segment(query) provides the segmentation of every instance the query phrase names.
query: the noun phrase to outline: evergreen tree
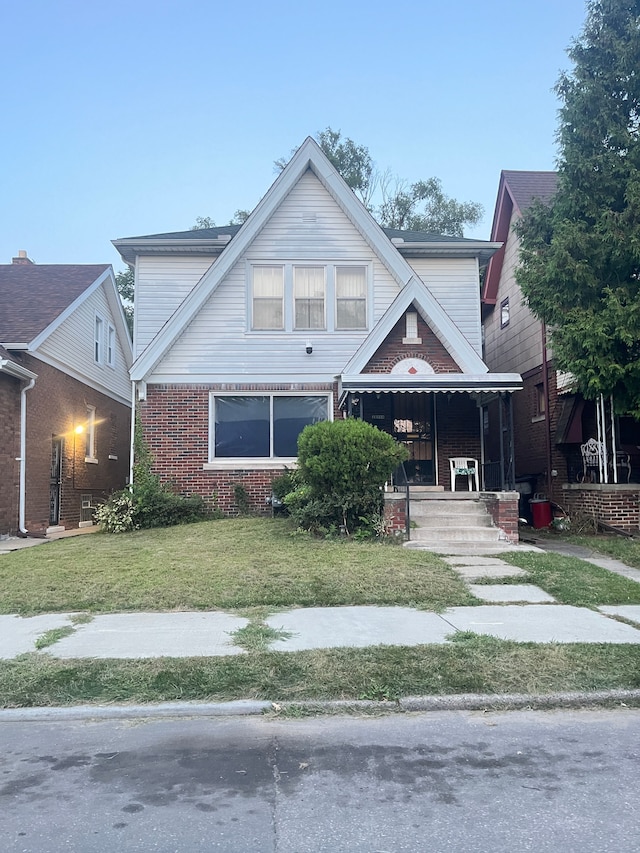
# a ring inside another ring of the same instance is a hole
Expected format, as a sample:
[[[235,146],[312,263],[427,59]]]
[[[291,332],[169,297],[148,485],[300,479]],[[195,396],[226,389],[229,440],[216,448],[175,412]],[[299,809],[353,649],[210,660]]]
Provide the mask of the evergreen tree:
[[[556,90],[561,100],[559,131],[559,187],[550,207],[535,203],[525,214],[516,229],[521,239],[521,263],[516,278],[534,314],[550,326],[555,365],[575,376],[577,389],[588,399],[613,394],[618,411],[640,416],[640,0],[589,0],[584,30],[567,51],[574,68],[560,77]]]

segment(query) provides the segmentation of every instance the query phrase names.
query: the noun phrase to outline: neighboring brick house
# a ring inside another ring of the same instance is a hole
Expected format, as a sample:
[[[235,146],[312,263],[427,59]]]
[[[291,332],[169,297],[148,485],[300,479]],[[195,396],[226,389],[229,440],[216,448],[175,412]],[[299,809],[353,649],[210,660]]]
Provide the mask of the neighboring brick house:
[[[597,434],[595,405],[572,391],[571,377],[556,370],[544,326],[531,312],[516,281],[515,273],[519,260],[519,239],[512,228],[535,199],[548,204],[556,191],[558,175],[554,172],[518,171],[505,170],[501,174],[490,240],[503,242],[502,248],[490,259],[485,278],[483,292],[484,359],[491,370],[519,372],[523,377],[524,391],[513,398],[513,416],[515,439],[515,474],[520,489],[544,494],[559,504],[573,503],[572,491],[577,491],[577,481],[582,479],[583,469],[580,445]],[[616,447],[632,456],[633,480],[637,479],[639,459],[640,425],[628,417],[616,419]],[[495,404],[488,412],[487,433],[487,455],[499,455],[499,413]],[[610,445],[610,422],[607,418],[608,440]]]
[[[311,138],[306,140],[243,225],[121,239],[113,243],[136,274],[133,380],[137,388],[141,421],[157,472],[180,491],[197,493],[226,512],[235,512],[234,487],[243,486],[255,508],[264,508],[273,477],[296,461],[297,436],[305,424],[349,415],[365,419],[404,442],[411,452],[407,470],[412,482],[428,488],[451,489],[449,457],[466,455],[482,460],[482,407],[488,394],[508,394],[522,387],[518,374],[491,374],[482,359],[479,271],[499,246],[485,241],[381,229]]]
[[[131,345],[113,273],[110,265],[34,265],[22,251],[11,265],[0,265],[0,406],[0,535],[15,534],[44,535],[48,529],[90,524],[92,508],[114,490],[124,486],[129,472],[131,393],[128,372],[132,359]]]

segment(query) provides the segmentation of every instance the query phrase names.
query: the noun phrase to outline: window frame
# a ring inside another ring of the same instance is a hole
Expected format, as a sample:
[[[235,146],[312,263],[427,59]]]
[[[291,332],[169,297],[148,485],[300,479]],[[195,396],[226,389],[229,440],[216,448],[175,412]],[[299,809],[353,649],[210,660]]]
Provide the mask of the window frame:
[[[368,269],[367,264],[345,263],[334,263],[333,268],[334,294],[335,307],[334,320],[334,330],[339,332],[362,331],[368,331],[370,325],[369,318],[370,291]],[[338,269],[362,269],[364,273],[364,298],[356,297],[338,297]],[[340,302],[364,302],[364,308],[365,326],[339,326],[339,317],[338,306]]]
[[[358,260],[298,258],[279,262],[259,257],[245,259],[246,305],[245,331],[249,335],[291,335],[302,336],[332,334],[354,334],[367,333],[371,330],[373,321],[373,263],[370,259]],[[324,328],[295,327],[294,271],[297,268],[312,268],[324,268],[325,291],[324,304]],[[255,328],[254,323],[254,291],[253,282],[254,270],[260,267],[276,267],[282,269],[283,281],[283,326],[279,328]],[[339,328],[337,320],[337,271],[340,267],[345,268],[354,267],[364,269],[365,277],[365,327],[360,327]]]
[[[86,405],[86,412],[85,445],[85,462],[94,464],[98,462],[96,451],[96,406]]]
[[[297,456],[274,456],[274,437],[273,424],[274,398],[279,397],[297,398],[312,397],[324,399],[326,403],[327,420],[333,421],[334,417],[333,406],[333,394],[332,390],[316,391],[293,391],[253,390],[249,391],[236,390],[232,391],[209,391],[208,461],[204,465],[205,470],[265,469],[274,468],[280,469],[288,465],[294,465],[297,461]],[[269,397],[269,456],[225,457],[215,457],[215,439],[215,399],[226,397]]]
[[[259,262],[250,265],[249,286],[249,300],[250,306],[249,329],[253,332],[283,332],[286,328],[286,273],[285,266],[280,263]],[[264,268],[279,269],[282,271],[282,294],[280,298],[281,306],[282,325],[261,327],[255,325],[255,305],[256,299],[266,301],[269,297],[255,297],[255,284],[254,273],[256,269],[266,269]]]
[[[500,306],[500,327],[504,328],[508,326],[510,322],[510,312],[509,297],[507,297],[501,301]]]
[[[93,356],[94,364],[103,365],[104,361],[104,345],[105,321],[102,315],[96,312],[94,315],[94,333]]]
[[[115,370],[116,364],[116,332],[115,328],[111,323],[107,323],[106,340],[106,365]]]

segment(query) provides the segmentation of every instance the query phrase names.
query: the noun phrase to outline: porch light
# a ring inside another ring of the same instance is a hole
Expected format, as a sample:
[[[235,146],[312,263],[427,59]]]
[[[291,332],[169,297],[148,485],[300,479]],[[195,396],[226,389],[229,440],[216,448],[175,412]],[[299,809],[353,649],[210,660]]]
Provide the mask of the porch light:
[[[81,423],[74,428],[74,433],[78,435],[82,434],[84,431],[84,427]]]

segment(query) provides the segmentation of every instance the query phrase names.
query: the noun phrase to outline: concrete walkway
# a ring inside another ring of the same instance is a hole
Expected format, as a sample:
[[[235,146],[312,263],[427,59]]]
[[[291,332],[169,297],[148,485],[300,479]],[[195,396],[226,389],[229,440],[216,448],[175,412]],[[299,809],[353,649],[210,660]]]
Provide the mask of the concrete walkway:
[[[405,646],[448,643],[456,632],[464,631],[520,642],[549,643],[613,643],[640,644],[640,605],[602,606],[598,611],[556,603],[550,595],[532,584],[503,583],[526,575],[525,571],[505,563],[498,555],[475,554],[446,555],[445,560],[460,575],[473,595],[486,603],[477,606],[450,608],[439,614],[405,607],[352,606],[290,609],[267,617],[266,624],[281,635],[269,644],[270,650],[280,652],[326,648],[389,645]],[[42,646],[38,653],[62,659],[101,658],[121,659],[240,655],[246,653],[235,634],[250,623],[246,618],[218,611],[104,614],[79,622],[73,613],[45,614],[25,618],[13,615],[0,615],[0,659],[11,659]],[[640,583],[640,571],[589,550],[559,541],[540,539],[529,549],[541,549],[578,557]],[[0,540],[0,553],[47,542],[51,540]],[[93,527],[67,533],[73,535],[93,532]]]
[[[387,645],[446,644],[460,630],[520,642],[547,643],[609,643],[640,644],[640,605],[603,606],[598,612],[585,608],[557,604],[551,596],[532,584],[503,584],[504,579],[527,575],[523,570],[509,565],[496,556],[450,556],[445,558],[454,571],[458,572],[474,596],[488,603],[476,606],[448,608],[441,614],[404,607],[351,606],[289,609],[266,618],[266,624],[281,635],[270,643],[270,650],[280,652],[327,648]],[[33,617],[0,616],[0,659],[11,659],[23,653],[36,651],[36,642],[48,632],[56,631],[44,639],[53,640],[38,652],[62,659],[103,658],[133,659],[140,658],[241,655],[245,653],[234,633],[250,624],[247,619],[223,612],[134,613],[104,614],[78,624],[73,614],[46,614]]]

